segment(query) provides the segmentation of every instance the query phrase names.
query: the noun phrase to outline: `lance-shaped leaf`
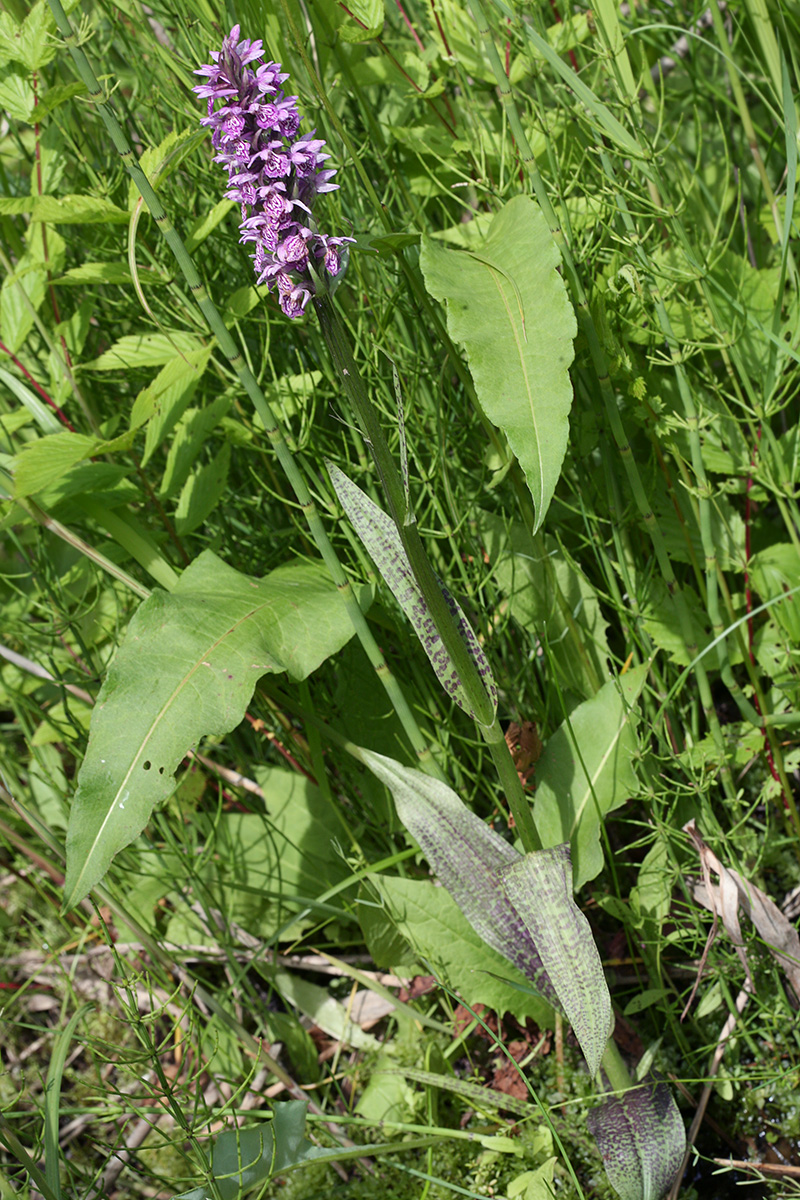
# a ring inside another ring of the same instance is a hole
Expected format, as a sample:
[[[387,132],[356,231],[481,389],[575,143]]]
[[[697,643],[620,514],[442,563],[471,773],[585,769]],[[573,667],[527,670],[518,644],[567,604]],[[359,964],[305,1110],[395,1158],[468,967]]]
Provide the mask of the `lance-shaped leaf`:
[[[419,262],[430,294],[446,305],[448,331],[454,340],[464,344],[480,405],[490,420],[504,431],[525,475],[535,506],[535,531],[541,526],[559,477],[567,443],[572,387],[568,375],[577,323],[562,277],[558,272],[559,252],[543,216],[533,198],[519,195],[511,199],[494,218],[485,238],[476,237],[468,250],[453,250],[423,236]]]
[[[646,663],[603,685],[591,699],[579,705],[548,740],[545,750],[537,766],[537,788],[534,807],[534,819],[543,844],[549,846],[570,842],[577,889],[600,873],[604,861],[600,841],[602,819],[638,792],[640,785],[633,765],[638,746],[636,731],[638,699],[650,664]]]
[[[660,1200],[671,1187],[682,1163],[686,1143],[684,1126],[668,1086],[662,1083],[649,1083],[610,1099],[591,1111],[587,1120],[588,1127],[598,1144],[609,1181],[622,1200]]]
[[[476,720],[481,719],[472,707],[431,615],[430,610],[410,564],[397,529],[392,519],[334,464],[327,462],[327,468],[336,493],[355,530],[383,578],[411,623],[444,690],[460,707]],[[497,691],[489,664],[463,611],[444,585],[437,580],[445,600],[488,694],[494,713],[497,703]]]
[[[572,873],[569,846],[565,844],[526,855],[502,869],[500,875],[509,899],[524,923],[541,957],[543,965],[579,1042],[592,1076],[596,1075],[613,1026],[611,1001],[601,962],[588,921],[573,900]]]
[[[284,671],[301,680],[348,641],[353,631],[345,606],[337,601],[335,585],[322,565],[296,563],[276,570],[262,580],[243,575],[206,550],[185,570],[172,593],[156,590],[137,610],[107,675],[92,716],[89,741],[69,819],[64,907],[75,905],[104,874],[115,854],[141,833],[155,805],[169,797],[175,786],[175,772],[189,748],[207,734],[222,736],[240,723],[261,674]]]
[[[553,985],[544,969],[538,948],[503,887],[500,871],[523,858],[518,851],[467,808],[453,790],[444,783],[379,754],[359,748],[357,757],[392,791],[399,818],[419,844],[434,872],[453,898],[466,919],[484,941],[515,965],[543,997],[556,1007],[560,1007]]]

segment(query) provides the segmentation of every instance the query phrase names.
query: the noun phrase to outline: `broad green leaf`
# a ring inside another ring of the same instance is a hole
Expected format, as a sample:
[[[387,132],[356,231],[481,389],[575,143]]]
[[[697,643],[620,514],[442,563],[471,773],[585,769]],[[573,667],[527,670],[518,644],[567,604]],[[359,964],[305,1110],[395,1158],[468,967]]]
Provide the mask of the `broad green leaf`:
[[[343,6],[335,0],[318,0],[319,5],[326,13],[327,20],[336,31],[337,38],[350,43],[362,43],[378,37],[383,29],[384,19],[384,0],[354,0]]]
[[[95,370],[119,370],[170,363],[176,357],[185,356],[188,361],[192,361],[190,356],[198,354],[204,350],[204,346],[195,336],[180,330],[173,330],[162,333],[124,336],[94,361],[84,364],[84,369]]]
[[[455,341],[464,344],[479,401],[489,420],[502,429],[525,474],[535,506],[535,531],[541,526],[557,483],[566,448],[572,393],[569,371],[577,322],[562,279],[556,268],[561,258],[545,220],[532,198],[517,195],[497,214],[478,250],[456,251],[443,248],[430,238],[423,238],[420,263],[429,293],[446,305],[448,332]]]
[[[336,1040],[362,1051],[376,1051],[380,1044],[375,1037],[363,1030],[348,1014],[347,1006],[332,996],[328,989],[312,983],[298,973],[286,971],[278,968],[271,977],[278,994],[311,1020],[313,1024]],[[390,1051],[392,1045],[388,1042],[384,1047],[385,1053]]]
[[[57,40],[53,35],[55,31],[55,21],[45,0],[39,0],[30,8],[21,24],[17,24],[8,12],[3,12],[0,24],[0,62],[14,61],[21,64],[30,72],[35,72],[52,60],[57,50]]]
[[[636,886],[630,890],[630,907],[640,923],[641,936],[650,944],[656,944],[659,939],[661,926],[668,916],[672,905],[672,895],[675,871],[670,863],[666,841],[659,837],[646,855],[640,867]]]
[[[526,632],[532,644],[537,641],[547,646],[562,688],[572,689],[584,698],[590,698],[607,679],[609,649],[606,637],[606,623],[595,590],[580,570],[569,562],[549,538],[535,537],[520,523],[512,523],[495,514],[481,511],[477,517],[479,534],[495,580],[507,599],[508,611]]]
[[[349,519],[380,573],[412,625],[444,690],[460,708],[476,720],[480,719],[473,709],[433,620],[426,600],[413,572],[394,521],[333,463],[325,462],[338,497]],[[438,580],[443,595],[486,689],[493,711],[497,705],[497,692],[490,666],[463,610],[444,585]]]
[[[761,598],[765,602],[789,592],[800,582],[800,555],[791,543],[777,543],[754,555],[749,563],[753,585]],[[775,619],[796,646],[800,641],[800,592],[792,595],[787,595],[771,608],[770,615]]]
[[[226,441],[218,453],[211,460],[190,476],[183,488],[175,513],[175,526],[178,536],[184,537],[202,524],[205,519],[221,500],[226,488],[231,456],[231,446]]]
[[[132,408],[130,418],[130,428],[137,429],[147,421],[145,449],[142,459],[143,466],[185,411],[207,366],[210,355],[210,347],[175,358],[162,367],[151,383],[138,394]]]
[[[412,1122],[417,1114],[416,1097],[414,1091],[399,1073],[392,1073],[378,1069],[372,1073],[365,1089],[361,1092],[355,1112],[375,1126],[384,1121],[403,1122]]]
[[[209,213],[201,217],[191,226],[185,239],[186,250],[190,255],[203,242],[235,206],[234,201],[223,199],[214,206]]]
[[[381,35],[384,23],[384,0],[350,0],[347,6],[348,15],[338,28],[337,33],[345,42],[358,43],[369,41]]]
[[[79,285],[107,283],[121,285],[132,285],[133,276],[127,264],[112,262],[88,262],[69,269],[53,281],[57,285]],[[171,282],[170,277],[155,270],[141,267],[137,272],[137,278],[143,286],[165,285]]]
[[[572,891],[572,871],[568,845],[561,845],[526,855],[500,871],[507,895],[530,934],[565,1013],[577,1037],[592,1076],[597,1074],[613,1025],[611,1001],[602,965],[588,921],[574,901]]]
[[[431,883],[383,875],[371,875],[370,880],[384,902],[385,917],[409,944],[418,960],[428,965],[471,1006],[482,1004],[493,1011],[511,1013],[522,1022],[529,1016],[544,1028],[553,1028],[553,1005],[533,992],[530,984],[502,953],[492,948],[466,919],[449,893]]]
[[[607,1101],[589,1112],[587,1123],[590,1131],[597,1141],[609,1181],[622,1200],[660,1200],[670,1188],[681,1166],[685,1147],[685,1130],[678,1110],[667,1085],[648,1083]]]
[[[273,1120],[244,1130],[234,1129],[220,1134],[213,1148],[212,1172],[222,1200],[239,1200],[240,1196],[271,1177],[307,1161],[320,1158],[336,1159],[336,1151],[316,1147],[304,1136],[307,1103],[298,1099],[273,1103]]]
[[[31,123],[35,107],[35,93],[28,73],[16,68],[4,72],[0,82],[0,105],[8,117],[20,122]]]
[[[281,941],[295,939],[319,918],[313,902],[323,892],[340,884],[347,874],[347,866],[332,844],[341,837],[341,822],[330,800],[311,781],[295,772],[275,767],[255,769],[254,777],[268,799],[267,813],[227,812],[215,816],[212,824],[205,816],[197,816],[198,834],[213,853],[199,872],[208,900],[206,906],[226,913],[226,919],[265,941],[275,939],[279,930]],[[174,943],[202,941],[207,936],[201,916],[180,909],[166,927],[166,939]],[[325,912],[335,913],[338,902],[330,901]]]
[[[34,418],[41,431],[46,434],[62,432],[63,426],[54,412],[29,388],[13,375],[4,369],[0,367],[0,382],[15,395],[30,416]],[[7,415],[3,417],[6,433],[14,432],[15,428]]]
[[[553,1186],[554,1170],[558,1160],[552,1156],[534,1171],[526,1171],[505,1187],[509,1200],[551,1200],[556,1194]]]
[[[183,487],[197,458],[208,440],[208,436],[226,415],[232,403],[231,395],[222,395],[201,409],[190,409],[183,413],[171,442],[166,464],[159,491],[161,496],[167,498]],[[184,401],[182,395],[176,405],[179,409],[183,407]]]
[[[13,355],[21,348],[33,326],[36,312],[44,300],[46,285],[46,269],[31,252],[26,252],[16,263],[12,272],[5,277],[0,288],[0,327],[4,348]]]
[[[41,123],[54,111],[77,96],[85,94],[87,90],[86,85],[77,80],[72,83],[50,87],[41,99],[36,109],[37,120]]]
[[[66,908],[73,906],[103,876],[115,854],[141,833],[155,805],[169,797],[175,785],[174,773],[188,750],[206,735],[222,736],[241,722],[259,676],[269,671],[287,671],[295,679],[303,679],[352,636],[352,625],[325,569],[315,564],[297,563],[275,570],[262,581],[238,573],[207,550],[184,572],[171,594],[156,590],[138,609],[110,668],[93,713],[89,742],[71,812],[67,843]]]
[[[467,808],[453,790],[442,782],[381,755],[359,748],[357,756],[392,792],[400,819],[419,844],[434,871],[476,933],[498,953],[510,961],[527,980],[552,1005],[555,1001],[555,990],[544,969],[538,949],[506,893],[499,874],[504,868],[520,860],[521,856],[513,846]]]
[[[86,459],[128,449],[133,442],[134,434],[130,432],[110,441],[65,430],[57,434],[49,434],[25,445],[16,459],[14,471],[14,497],[19,498],[33,495],[61,480],[72,467]]]
[[[689,665],[699,651],[703,651],[710,644],[709,619],[695,590],[688,584],[682,585],[682,592],[688,613],[694,646],[687,649],[687,639],[684,635],[674,596],[670,595],[663,579],[656,577],[648,587],[643,572],[634,574],[635,594],[640,597],[648,596],[646,602],[642,605],[643,625],[655,645],[666,652],[673,663],[682,666]],[[732,639],[731,649],[735,654],[736,646]]]
[[[600,827],[604,816],[638,793],[639,782],[631,762],[638,749],[635,706],[650,664],[643,665],[605,684],[593,698],[579,705],[546,743],[544,752],[537,765],[537,787],[534,806],[534,818],[544,846],[556,846],[568,841],[571,849],[576,891],[603,869],[603,855],[600,843]]]
[[[85,195],[69,195],[58,197],[51,195],[30,195],[21,197],[0,197],[0,215],[18,215],[30,212],[31,220],[55,224],[89,224],[128,223],[129,214],[104,198]]]
[[[171,130],[157,146],[149,146],[139,157],[138,164],[155,189],[161,185],[177,169],[187,156],[204,137],[203,131],[198,131],[194,126],[183,131]],[[134,211],[141,199],[141,194],[135,183],[130,178],[128,194],[128,209]]]

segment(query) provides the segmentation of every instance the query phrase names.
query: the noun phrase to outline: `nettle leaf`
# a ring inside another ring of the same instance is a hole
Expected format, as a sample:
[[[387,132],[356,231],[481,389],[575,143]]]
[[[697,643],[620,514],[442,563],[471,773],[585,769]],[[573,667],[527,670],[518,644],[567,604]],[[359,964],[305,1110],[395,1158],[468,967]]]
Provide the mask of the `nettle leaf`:
[[[593,698],[579,705],[548,741],[537,765],[537,785],[533,817],[545,847],[569,842],[574,866],[576,890],[599,874],[603,867],[603,855],[600,840],[601,823],[604,816],[638,793],[640,785],[631,761],[638,750],[635,706],[650,664],[644,664],[603,686]]]
[[[100,880],[116,853],[140,834],[155,805],[167,799],[175,787],[175,773],[188,749],[206,735],[223,736],[241,722],[258,678],[266,672],[287,671],[294,679],[303,679],[347,642],[354,631],[330,577],[321,565],[298,563],[279,568],[261,580],[242,575],[207,550],[183,573],[171,594],[156,590],[137,610],[107,675],[92,716],[88,746],[70,812],[64,908],[71,908]]]
[[[379,36],[382,32],[385,18],[384,7],[384,0],[352,0],[348,5],[349,15],[338,28],[338,34],[344,41],[352,43],[360,43],[371,40]]]
[[[559,846],[529,854],[501,870],[500,875],[510,901],[516,908],[540,954],[544,967],[579,1042],[592,1076],[597,1074],[613,1025],[611,1001],[602,965],[588,921],[574,902],[572,891],[572,870],[568,845]]]
[[[55,434],[49,434],[23,446],[14,463],[14,497],[18,499],[33,495],[58,482],[77,464],[87,459],[127,450],[134,440],[134,432],[130,431],[111,441],[63,430]]]
[[[622,1200],[660,1200],[668,1191],[681,1167],[686,1143],[683,1122],[667,1085],[650,1083],[608,1100],[590,1112],[587,1119],[588,1128],[598,1143],[609,1181]]]
[[[519,852],[466,807],[454,791],[442,782],[376,753],[360,748],[357,756],[391,791],[401,821],[418,843],[433,870],[471,926],[487,944],[512,963],[550,1004],[557,1005],[556,992],[543,966],[542,959],[530,933],[505,891],[500,875],[503,869],[521,860]]]
[[[541,525],[554,492],[566,450],[572,389],[568,373],[577,328],[575,316],[563,281],[557,269],[561,257],[543,216],[531,197],[515,196],[495,217],[485,238],[467,251],[453,251],[423,236],[420,263],[428,291],[446,307],[449,336],[464,345],[479,401],[488,418],[503,431],[524,472],[535,506],[535,533]]]
[[[160,333],[123,336],[95,360],[84,364],[85,370],[119,370],[170,363],[177,357],[184,356],[189,363],[194,355],[200,356],[204,346],[195,336],[178,329]]]
[[[333,463],[325,462],[336,493],[349,519],[380,573],[412,625],[444,690],[460,708],[476,720],[480,719],[471,706],[447,651],[435,625],[427,603],[410,564],[394,521]],[[494,712],[497,704],[497,691],[489,664],[463,611],[443,583],[438,580],[443,595],[486,689]]]

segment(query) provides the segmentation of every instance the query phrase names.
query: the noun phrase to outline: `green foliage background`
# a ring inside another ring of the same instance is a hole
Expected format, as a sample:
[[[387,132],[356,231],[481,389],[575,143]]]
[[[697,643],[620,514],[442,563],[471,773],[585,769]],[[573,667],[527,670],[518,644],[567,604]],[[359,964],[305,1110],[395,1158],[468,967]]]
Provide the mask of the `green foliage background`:
[[[391,363],[400,373],[415,513],[434,567],[468,613],[492,662],[503,720],[536,721],[546,748],[533,808],[537,824],[569,821],[568,784],[602,748],[593,716],[633,669],[645,677],[622,761],[577,834],[592,865],[577,877],[617,1005],[656,1068],[684,1081],[687,1125],[708,1071],[709,1055],[745,981],[742,964],[722,931],[710,949],[691,1011],[683,1022],[711,922],[691,892],[699,864],[682,828],[693,817],[716,854],[780,903],[800,882],[797,815],[800,599],[797,225],[797,17],[791,5],[750,0],[733,13],[683,4],[668,10],[465,4],[289,3],[110,5],[94,0],[69,14],[105,96],[275,414],[349,579],[370,589],[369,625],[448,781],[480,815],[507,829],[507,812],[474,724],[442,694],[416,638],[348,527],[322,465],[327,456],[380,503],[373,470],[314,320],[290,324],[254,278],[192,97],[193,73],[235,21],[289,71],[306,123],[327,140],[341,186],[318,210],[324,229],[357,237],[337,302],[391,448],[401,457]],[[95,699],[143,598],[210,552],[253,578],[320,558],[263,427],[128,176],[44,4],[12,3],[0,13],[0,402],[2,529],[2,968],[9,1057],[0,1085],[1,1186],[68,1194],[169,1195],[198,1186],[210,1164],[209,1135],[260,1104],[270,1083],[306,1084],[317,1108],[310,1125],[328,1146],[344,1132],[391,1150],[375,1160],[421,1194],[544,1195],[533,1174],[557,1154],[557,1194],[603,1196],[602,1166],[584,1128],[589,1095],[576,1052],[533,1056],[522,1071],[533,1098],[513,1147],[457,1139],[470,1098],[411,1075],[492,1082],[480,1042],[452,1031],[458,999],[501,1006],[498,983],[466,958],[443,975],[435,941],[421,945],[385,898],[431,885],[381,786],[341,750],[333,733],[413,764],[409,738],[355,638],[302,682],[262,675],[243,724],[200,745],[141,836],[119,855],[94,899],[61,917],[64,837]],[[473,246],[505,203],[533,194],[556,243],[578,323],[565,459],[542,528],[523,475],[425,273],[424,255]],[[717,1125],[797,1155],[798,1023],[780,966],[742,922],[755,988],[717,1075],[710,1112]],[[359,1047],[346,1007],[363,971],[439,975],[441,988],[395,1008]],[[319,1164],[292,1180],[298,1194],[374,1195],[368,1174],[344,1182]],[[130,1113],[154,1114],[136,1157],[112,1174]],[[311,1027],[346,1043],[320,1063]],[[259,1065],[256,1038],[274,1047],[280,1075]],[[497,1109],[479,1107],[468,1131],[495,1123]],[[387,1061],[408,1079],[378,1090]],[[712,1137],[703,1153],[731,1153]]]

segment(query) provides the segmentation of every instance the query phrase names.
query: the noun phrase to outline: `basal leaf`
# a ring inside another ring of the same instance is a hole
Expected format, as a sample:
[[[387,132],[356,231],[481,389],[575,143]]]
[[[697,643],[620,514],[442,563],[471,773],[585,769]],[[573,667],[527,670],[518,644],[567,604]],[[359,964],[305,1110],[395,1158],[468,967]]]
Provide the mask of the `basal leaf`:
[[[535,506],[535,531],[541,526],[558,480],[567,443],[572,388],[568,374],[576,331],[576,319],[558,269],[559,253],[539,208],[530,197],[516,195],[494,218],[486,238],[466,252],[447,249],[423,236],[420,263],[428,291],[446,306],[448,331],[454,340],[464,345],[479,401],[489,420],[502,429],[525,474]]]
[[[327,468],[338,497],[349,519],[380,573],[412,625],[445,692],[466,712],[476,719],[480,719],[473,709],[435,625],[421,588],[418,584],[393,520],[333,463],[327,462]],[[444,585],[439,581],[442,593],[486,689],[494,711],[497,704],[497,691],[489,664],[463,611]]]
[[[262,581],[240,574],[207,550],[184,572],[171,594],[156,590],[138,609],[110,668],[92,716],[89,742],[72,806],[67,837],[66,908],[73,906],[103,876],[115,854],[142,832],[155,805],[169,797],[175,785],[174,774],[188,749],[206,735],[224,735],[241,722],[259,676],[269,671],[286,671],[297,680],[305,677],[349,639],[353,631],[344,606],[336,598],[336,589],[322,566],[297,563],[275,570]]]
[[[563,1009],[577,1037],[592,1076],[596,1075],[613,1026],[611,1001],[602,965],[588,921],[575,903],[572,894],[572,872],[568,845],[559,846],[529,854],[501,870],[500,874],[508,896],[528,930]]]
[[[439,880],[448,890],[469,924],[487,944],[512,963],[551,1005],[556,1002],[556,995],[530,933],[506,893],[500,874],[502,869],[522,859],[518,851],[470,810],[446,784],[411,768],[407,768],[387,757],[359,748],[358,756],[392,792],[400,819],[419,844]]]
[[[534,808],[536,826],[545,846],[570,845],[575,875],[576,890],[603,870],[603,856],[600,844],[600,826],[604,816],[638,793],[639,783],[631,761],[637,750],[635,705],[650,664],[643,664],[616,680],[609,681],[589,700],[578,706],[547,742],[537,766],[537,787]]]
[[[590,1112],[587,1120],[588,1128],[597,1141],[609,1181],[622,1200],[660,1200],[670,1188],[681,1165],[685,1148],[685,1130],[678,1110],[667,1085],[649,1083],[608,1100]]]
[[[471,1007],[481,1004],[494,1011],[511,1013],[520,1021],[531,1018],[544,1028],[552,1028],[554,1007],[546,1000],[532,992],[524,977],[508,960],[506,956],[489,945],[467,920],[450,894],[432,883],[384,875],[368,877],[384,902],[383,917],[411,948],[419,961],[429,964]]]

